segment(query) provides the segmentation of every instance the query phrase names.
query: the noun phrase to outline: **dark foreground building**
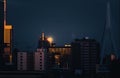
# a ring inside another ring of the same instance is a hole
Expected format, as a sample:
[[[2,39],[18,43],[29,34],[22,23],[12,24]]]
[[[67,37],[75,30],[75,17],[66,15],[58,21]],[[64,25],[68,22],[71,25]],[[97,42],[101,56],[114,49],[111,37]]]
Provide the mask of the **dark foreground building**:
[[[4,46],[3,48],[4,41],[3,43],[4,37],[3,33],[4,35],[4,4],[1,0],[0,3],[0,67],[2,63],[2,58],[3,60],[2,56],[3,57],[2,53],[3,55],[3,50]]]
[[[120,59],[115,59],[111,61],[110,68],[110,78],[120,78]]]
[[[98,64],[99,60],[99,52],[100,54],[99,44],[96,40],[92,39],[90,39],[87,37],[82,39],[76,39],[73,43],[72,41],[71,47],[72,45],[71,52],[71,61],[72,59],[71,67],[74,72],[75,73],[79,74],[84,78],[95,78],[96,70],[96,64]]]

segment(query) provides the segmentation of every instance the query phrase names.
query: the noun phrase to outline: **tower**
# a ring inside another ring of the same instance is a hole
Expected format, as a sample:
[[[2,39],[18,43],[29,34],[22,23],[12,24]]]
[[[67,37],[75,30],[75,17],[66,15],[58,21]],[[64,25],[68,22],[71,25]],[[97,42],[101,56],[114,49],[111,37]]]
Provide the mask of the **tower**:
[[[4,42],[4,53],[3,54],[4,64],[11,64],[12,62],[12,25],[7,25],[6,14],[6,7],[7,9],[6,4],[6,0],[2,1],[4,2],[4,40],[3,38]]]
[[[39,37],[38,46],[37,48],[46,48],[50,47],[50,45],[49,41],[48,41],[46,36],[45,36],[43,32],[42,33],[42,34],[40,38]]]
[[[106,18],[106,23],[103,34],[102,41],[102,46],[101,55],[101,59],[100,63],[102,64],[103,63],[103,59],[105,56],[106,55],[110,54],[111,53],[115,53],[113,54],[117,55],[117,51],[114,40],[113,41],[113,37],[111,29],[111,20],[110,7],[110,3],[108,0],[107,5]]]

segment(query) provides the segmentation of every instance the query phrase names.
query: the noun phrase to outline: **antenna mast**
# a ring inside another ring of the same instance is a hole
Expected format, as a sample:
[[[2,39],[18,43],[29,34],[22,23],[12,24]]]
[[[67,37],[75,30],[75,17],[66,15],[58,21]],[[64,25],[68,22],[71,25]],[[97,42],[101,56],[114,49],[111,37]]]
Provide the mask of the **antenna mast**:
[[[4,0],[4,27],[6,24],[6,0]]]

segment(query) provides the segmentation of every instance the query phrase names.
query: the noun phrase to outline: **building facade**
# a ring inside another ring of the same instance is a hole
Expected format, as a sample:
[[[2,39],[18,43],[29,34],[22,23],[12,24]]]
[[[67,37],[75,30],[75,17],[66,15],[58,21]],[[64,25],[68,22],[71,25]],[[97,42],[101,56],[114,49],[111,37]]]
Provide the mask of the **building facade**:
[[[37,49],[37,51],[35,52],[17,52],[17,70],[24,71],[45,71],[46,70],[48,65],[47,60],[47,51],[48,50],[44,49],[40,48],[42,49]]]
[[[12,64],[12,26],[10,25],[5,25],[4,28],[4,54],[3,55],[5,64]]]
[[[45,49],[40,48],[42,49],[37,49],[37,52],[34,53],[34,70],[39,71],[43,71],[47,69],[47,50]]]
[[[69,69],[70,67],[70,59],[71,47],[69,46],[55,46],[53,47],[49,47],[48,52],[52,54],[52,59],[51,60],[55,63],[51,63],[54,64],[50,66],[61,68]]]
[[[96,40],[92,39],[90,39],[87,37],[82,39],[77,39],[71,44],[72,46],[71,51],[72,49],[71,58],[72,62],[71,66],[74,71],[79,71],[82,75],[84,78],[94,78],[96,71],[96,66],[99,62],[100,58],[99,59],[100,54],[98,53],[100,53],[100,49],[99,44]]]
[[[5,0],[3,0],[4,4],[4,54],[3,52],[4,64],[7,65],[12,64],[12,25],[7,25],[7,1]]]
[[[32,52],[27,52],[27,70],[29,71],[33,71],[34,69],[34,59],[35,61],[34,57],[34,53]]]
[[[4,66],[7,65],[12,64],[12,25],[7,25],[6,22],[7,21],[6,18],[6,7],[7,9],[6,4],[6,0],[1,0],[0,3],[0,58],[3,60],[1,61]]]
[[[17,70],[19,70],[24,71],[22,70],[27,70],[27,52],[18,52],[17,55]]]

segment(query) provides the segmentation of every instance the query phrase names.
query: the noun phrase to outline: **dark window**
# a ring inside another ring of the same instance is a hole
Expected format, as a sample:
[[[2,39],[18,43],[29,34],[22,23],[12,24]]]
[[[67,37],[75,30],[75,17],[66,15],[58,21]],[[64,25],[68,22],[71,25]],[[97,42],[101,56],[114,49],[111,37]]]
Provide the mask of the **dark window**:
[[[22,54],[20,57],[21,58],[23,58]]]
[[[20,63],[21,64],[23,64],[22,60]]]
[[[41,64],[40,66],[42,66]]]
[[[24,59],[20,58],[20,62],[21,61]]]
[[[23,67],[22,63],[21,65],[20,63],[20,67]]]

